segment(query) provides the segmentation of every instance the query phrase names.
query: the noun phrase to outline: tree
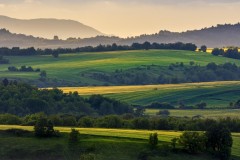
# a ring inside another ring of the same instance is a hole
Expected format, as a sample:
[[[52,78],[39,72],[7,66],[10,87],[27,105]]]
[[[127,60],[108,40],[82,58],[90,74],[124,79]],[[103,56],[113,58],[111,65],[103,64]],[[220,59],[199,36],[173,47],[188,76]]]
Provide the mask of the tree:
[[[36,137],[51,137],[56,136],[54,129],[53,123],[51,121],[47,120],[48,119],[44,117],[40,117],[36,122],[36,124],[34,126],[34,132]]]
[[[149,142],[151,149],[156,149],[156,148],[158,144],[158,134],[156,133],[151,133],[149,136]]]
[[[161,110],[156,114],[158,115],[165,116],[169,116],[170,114],[171,113],[167,110]]]
[[[201,50],[202,52],[206,52],[207,50],[207,46],[203,45],[202,47],[201,45]]]
[[[71,153],[72,151],[73,155],[72,155],[73,157],[78,156],[74,154],[77,154],[79,147],[78,149],[79,139],[79,131],[75,129],[72,129],[70,133],[69,132],[68,143],[68,147]],[[74,159],[76,159],[75,157]]]
[[[10,83],[9,82],[7,78],[6,78],[2,80],[3,85],[6,86]]]
[[[47,76],[47,75],[46,71],[41,71],[40,75],[39,73],[41,79],[45,79]]]
[[[59,57],[59,53],[56,51],[55,50],[52,54],[52,55],[54,58],[58,58]]]
[[[151,46],[150,42],[145,42],[143,43],[143,47],[145,50],[149,50]]]
[[[217,154],[218,157],[222,160],[227,160],[230,158],[231,154],[231,150],[233,142],[232,136],[230,130],[221,124],[216,124],[209,127],[209,128],[206,133],[207,139],[207,144],[208,148],[212,150],[213,152]]]
[[[190,153],[196,153],[200,152],[204,150],[206,145],[206,138],[205,134],[197,132],[192,132],[186,131],[180,136],[179,140],[179,144],[182,145],[185,150],[186,150]]]

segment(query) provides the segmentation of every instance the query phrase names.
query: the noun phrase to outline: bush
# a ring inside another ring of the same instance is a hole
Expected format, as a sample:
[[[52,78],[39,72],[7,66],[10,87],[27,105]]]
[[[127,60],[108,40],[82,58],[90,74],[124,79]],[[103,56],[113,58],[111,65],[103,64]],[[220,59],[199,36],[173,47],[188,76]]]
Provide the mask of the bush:
[[[171,113],[167,110],[163,110],[161,111],[160,111],[156,114],[158,115],[165,116],[169,116],[170,114]]]
[[[157,147],[158,143],[158,134],[156,133],[151,133],[149,136],[149,144],[151,149],[155,149]]]
[[[36,123],[34,127],[34,132],[36,137],[49,137],[58,136],[59,132],[55,132],[53,124],[50,120],[48,120],[45,118],[42,117],[40,118],[36,121]]]

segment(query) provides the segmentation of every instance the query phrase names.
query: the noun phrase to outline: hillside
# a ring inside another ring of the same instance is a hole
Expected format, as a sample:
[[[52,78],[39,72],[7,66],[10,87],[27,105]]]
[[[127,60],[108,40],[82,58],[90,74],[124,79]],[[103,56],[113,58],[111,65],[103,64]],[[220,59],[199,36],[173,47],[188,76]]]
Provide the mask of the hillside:
[[[170,64],[179,62],[183,62],[184,65],[189,66],[189,62],[193,61],[197,64],[204,66],[211,62],[214,62],[218,64],[222,64],[228,62],[236,63],[240,67],[240,61],[238,60],[221,57],[212,56],[211,54],[205,53],[186,51],[160,50],[151,50],[149,51],[141,50],[135,51],[126,51],[104,52],[99,52],[81,53],[60,55],[59,59],[51,56],[33,56],[5,57],[10,60],[10,64],[4,64],[0,65],[0,70],[1,78],[7,77],[8,78],[15,78],[25,80],[32,84],[35,84],[41,87],[52,86],[74,86],[115,85],[120,83],[107,82],[108,81],[94,77],[95,74],[112,74],[117,73],[117,70],[122,70],[125,74],[125,71],[136,73],[141,71],[139,67],[156,66],[151,70],[142,70],[146,73],[152,71],[151,75],[159,74],[167,69]],[[10,65],[19,68],[24,65],[29,66],[35,69],[38,68],[47,72],[48,81],[43,82],[39,80],[39,72],[11,72],[7,70]],[[173,74],[177,74],[177,72],[173,72]]]
[[[4,16],[0,16],[0,28],[6,28],[12,32],[14,33],[18,33],[35,36],[36,37],[41,37],[45,38],[52,39],[55,35],[62,39],[66,39],[70,37],[74,37],[78,38],[78,37],[82,38],[95,37],[99,35],[103,35],[104,34],[91,27],[85,25],[79,22],[71,20],[50,19],[32,19],[30,20],[16,19]]]
[[[195,105],[202,102],[206,102],[209,108],[224,108],[228,106],[230,102],[234,102],[240,99],[239,95],[240,93],[240,81],[235,82],[233,81],[231,82],[211,82],[184,84],[174,84],[154,85],[128,86],[92,87],[68,87],[58,88],[67,93],[77,91],[82,95],[100,94],[105,96],[132,104],[137,105],[148,105],[155,102],[164,103],[169,103],[178,106],[180,101],[181,102],[187,105]]]
[[[124,42],[130,43],[135,42],[145,42],[145,41],[161,43],[171,43],[178,42],[189,43],[193,43],[199,46],[203,45],[207,45],[207,46],[212,48],[216,47],[233,46],[238,46],[240,45],[239,40],[240,42],[240,23],[233,25],[229,24],[213,26],[209,28],[206,28],[198,30],[194,30],[183,32],[179,32],[161,31],[158,33],[150,35],[143,35],[125,40]]]
[[[73,48],[85,46],[96,46],[100,44],[105,45],[116,43],[120,45],[130,45],[135,42],[142,43],[146,41],[153,43],[155,42],[160,43],[176,43],[174,42],[192,43],[196,44],[199,48],[202,45],[206,45],[211,48],[217,47],[236,46],[240,46],[240,23],[232,25],[228,24],[222,25],[218,25],[215,27],[206,28],[199,30],[195,30],[178,33],[179,32],[161,31],[158,33],[150,35],[144,35],[133,37],[125,38],[104,36],[103,34],[99,33],[91,34],[91,36],[81,36],[80,33],[86,33],[80,29],[70,28],[76,26],[70,23],[79,24],[75,21],[53,20],[46,20],[42,19],[38,20],[33,20],[34,24],[38,22],[45,21],[49,22],[48,30],[45,27],[39,28],[39,30],[37,26],[31,27],[39,31],[39,35],[34,34],[31,30],[26,28],[30,32],[21,31],[21,26],[15,29],[11,29],[13,26],[2,25],[5,23],[1,23],[1,16],[0,19],[0,28],[4,27],[9,30],[7,35],[5,30],[0,30],[0,47],[11,47],[16,46],[26,48],[26,47],[45,48]],[[52,40],[54,35],[58,35],[61,39],[63,37],[68,38],[67,40]],[[57,29],[51,26],[51,21],[56,21],[57,26],[64,26]],[[49,39],[36,38],[36,36],[46,37]],[[72,26],[58,24],[61,23],[68,24]],[[25,36],[28,35],[35,35],[33,36]],[[81,37],[82,39],[76,38],[77,37]],[[22,33],[20,34],[13,34],[15,33]],[[91,37],[89,38],[83,38],[84,37]],[[2,19],[6,19],[3,16]],[[76,37],[74,38],[69,38],[70,37]],[[28,24],[30,26],[33,24]]]

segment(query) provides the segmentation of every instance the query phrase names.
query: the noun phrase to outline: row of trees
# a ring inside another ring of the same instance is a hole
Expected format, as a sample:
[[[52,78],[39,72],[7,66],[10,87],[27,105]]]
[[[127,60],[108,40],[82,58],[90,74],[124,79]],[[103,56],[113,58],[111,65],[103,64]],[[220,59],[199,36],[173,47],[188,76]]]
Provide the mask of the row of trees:
[[[40,68],[34,69],[30,66],[22,66],[19,68],[18,68],[14,66],[9,66],[8,69],[10,72],[39,72],[42,70],[38,69]]]
[[[36,120],[43,115],[49,120],[56,126],[70,126],[92,128],[96,127],[99,128],[122,128],[135,129],[158,130],[170,130],[183,131],[187,130],[196,131],[206,131],[210,125],[214,125],[221,124],[229,128],[231,132],[240,132],[240,119],[236,118],[207,119],[195,118],[189,118],[183,117],[185,118],[171,117],[138,117],[133,114],[115,115],[102,116],[98,117],[83,116],[83,117],[66,114],[48,115],[48,116],[42,113],[36,113],[38,114],[33,114],[22,117],[17,116],[9,114],[0,114],[0,124],[26,125],[30,125],[31,126],[36,124]]]
[[[185,44],[180,42],[176,43],[163,44],[145,42],[143,43],[134,43],[130,46],[124,46],[115,44],[115,43],[111,45],[101,45],[101,44],[95,47],[89,46],[85,47],[81,47],[73,49],[69,48],[47,49],[36,49],[32,47],[26,49],[22,49],[18,47],[9,48],[3,47],[5,48],[0,48],[0,55],[15,56],[21,56],[40,55],[52,55],[57,58],[59,54],[68,53],[88,52],[95,52],[108,51],[127,50],[139,50],[146,49],[144,50],[153,49],[163,49],[182,50],[186,50],[195,51],[197,48],[196,44],[188,43]]]
[[[240,53],[237,47],[235,48],[230,48],[226,50],[220,48],[220,49],[218,48],[214,48],[212,51],[212,55],[217,56],[222,56],[235,59],[240,59]]]

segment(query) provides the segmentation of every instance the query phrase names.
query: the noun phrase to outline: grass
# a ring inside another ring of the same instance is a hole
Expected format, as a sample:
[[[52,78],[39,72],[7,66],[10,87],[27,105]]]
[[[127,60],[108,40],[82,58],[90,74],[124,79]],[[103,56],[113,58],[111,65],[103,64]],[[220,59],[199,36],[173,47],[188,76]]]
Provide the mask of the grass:
[[[115,129],[83,128],[76,128],[82,134],[84,138],[81,143],[83,145],[94,145],[97,149],[96,158],[101,160],[102,159],[114,159],[114,156],[120,159],[135,159],[140,151],[147,147],[147,140],[150,133],[157,132],[159,137],[160,144],[169,143],[172,138],[177,137],[182,134],[181,132],[167,131],[157,131],[135,130]],[[52,154],[52,156],[63,156],[64,152],[66,152],[66,148],[64,148],[66,141],[66,134],[65,138],[41,139],[18,137],[0,136],[0,145],[4,147],[3,151],[6,152],[6,150],[12,151],[10,149],[18,150],[20,148],[24,151],[28,151],[31,153],[36,154],[36,150],[43,153],[43,154],[47,154],[44,151],[51,151],[48,154]],[[200,155],[196,156],[192,155],[178,155],[172,154],[168,157],[166,157],[163,159],[176,160],[183,158],[191,160],[206,159],[212,159],[208,157],[203,157]],[[240,145],[240,133],[233,133],[234,144],[232,151],[233,156],[240,157],[239,149]],[[27,130],[32,131],[33,127],[20,126],[4,125],[0,125],[0,130],[4,130],[12,128],[18,128]],[[56,127],[55,129],[59,130],[64,133],[69,133],[72,128],[64,127]],[[54,149],[58,148],[57,150],[62,152],[55,153]]]
[[[231,62],[240,65],[240,61],[232,59],[221,57],[216,57],[206,53],[186,51],[162,50],[152,50],[148,51],[138,50],[136,51],[126,51],[104,52],[99,52],[68,54],[60,55],[60,58],[54,58],[51,56],[27,56],[11,57],[7,57],[10,61],[11,64],[0,65],[0,77],[28,79],[29,80],[35,80],[39,78],[39,73],[29,73],[9,72],[7,71],[9,66],[15,66],[19,68],[21,65],[32,66],[34,69],[39,68],[46,71],[48,78],[53,79],[62,80],[74,83],[79,83],[81,80],[81,84],[98,85],[103,85],[104,82],[97,81],[93,79],[85,77],[81,74],[92,71],[113,72],[117,69],[127,69],[137,67],[143,65],[150,65],[169,66],[169,64],[178,62],[182,62],[188,65],[190,61],[194,61],[201,65],[205,65],[211,62],[214,62],[218,64],[222,64],[226,62]]]
[[[132,104],[141,105],[145,105],[150,104],[154,102],[167,102],[176,105],[181,101],[189,105],[194,105],[203,101],[207,103],[208,107],[219,108],[228,106],[230,102],[236,102],[240,97],[238,96],[240,93],[240,81],[234,81],[230,82],[213,82],[197,83],[177,84],[157,85],[135,86],[121,86],[99,87],[70,87],[60,88],[66,93],[70,92],[78,91],[80,95],[84,95],[101,94],[107,97],[113,98],[119,100]]]
[[[240,110],[234,109],[214,109],[208,110],[210,109],[206,109],[204,110],[169,110],[170,114],[170,116],[179,117],[193,117],[199,115],[203,117],[204,118],[214,118],[212,119],[219,118],[224,118],[228,117],[235,118],[240,118]],[[148,115],[154,116],[160,110],[158,109],[147,109],[145,113]]]

